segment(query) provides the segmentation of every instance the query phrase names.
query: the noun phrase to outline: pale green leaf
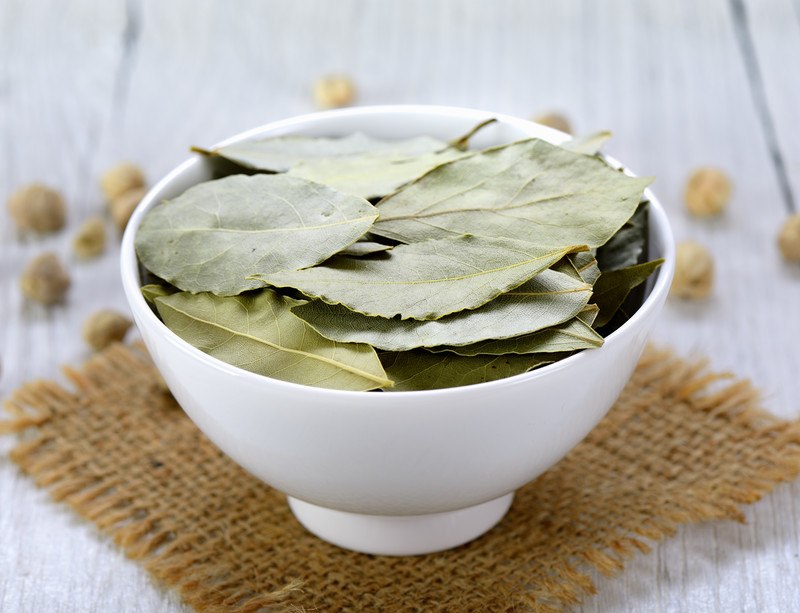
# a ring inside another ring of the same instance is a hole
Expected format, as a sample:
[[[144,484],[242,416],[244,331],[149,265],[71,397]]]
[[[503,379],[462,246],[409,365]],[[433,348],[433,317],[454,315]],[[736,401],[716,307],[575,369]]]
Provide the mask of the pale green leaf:
[[[592,327],[599,313],[599,307],[595,304],[588,304],[582,311],[578,313],[577,317],[582,321],[588,325]]]
[[[300,135],[287,135],[237,143],[210,150],[194,147],[193,151],[209,156],[222,157],[248,168],[273,172],[285,172],[300,162],[368,154],[380,155],[400,161],[449,148],[447,143],[427,136],[422,136],[399,140],[380,140],[361,133],[356,133],[341,137],[315,137]]]
[[[289,311],[297,302],[283,297],[268,289],[255,293],[232,297],[221,297],[208,293],[195,294],[181,293],[159,297],[155,301],[159,314],[167,327],[183,339],[204,352],[227,363],[255,373],[286,381],[313,386],[347,390],[367,390],[391,386],[373,348],[362,344],[345,344],[325,339]]]
[[[648,202],[641,202],[634,214],[628,221],[608,242],[597,250],[596,257],[600,270],[605,271],[617,270],[638,264],[645,253],[647,243],[648,223]]]
[[[305,295],[332,304],[341,304],[359,313],[390,318],[398,315],[402,319],[437,319],[449,314],[478,307],[527,281],[556,262],[568,252],[578,251],[586,247],[571,246],[554,249],[514,240],[469,236],[461,236],[394,247],[384,258],[335,258],[319,266],[302,270],[258,275],[258,279],[271,286],[295,288]]]
[[[366,255],[370,255],[391,250],[392,246],[376,242],[360,240],[342,249],[337,255],[341,255],[355,257],[361,257]]]
[[[443,163],[471,155],[454,148],[446,148],[441,150],[412,157],[405,156],[401,158],[390,154],[366,153],[357,155],[315,159],[297,163],[288,171],[289,175],[300,177],[330,186],[342,191],[369,199],[382,197]]]
[[[540,245],[562,246],[581,244],[596,247],[605,243],[633,214],[649,179],[633,178],[612,169],[599,159],[572,152],[538,139],[532,139],[489,149],[439,166],[395,193],[384,198],[378,205],[380,216],[371,233],[408,243],[468,233],[528,241]]]
[[[590,285],[594,285],[601,273],[595,255],[590,251],[571,254],[567,256],[575,270],[583,281]]]
[[[463,346],[443,346],[430,349],[430,351],[439,352],[446,351],[465,356],[484,355],[527,354],[541,354],[561,352],[568,352],[599,347],[603,345],[603,339],[591,326],[591,319],[598,312],[595,308],[562,324],[532,333],[505,339],[487,340]]]
[[[141,287],[141,292],[146,301],[151,305],[155,305],[155,300],[156,298],[170,295],[176,292],[176,288],[159,284],[148,284]]]
[[[663,258],[613,271],[604,271],[600,276],[594,287],[593,301],[598,305],[600,311],[595,321],[595,327],[601,327],[611,320],[632,289],[641,284],[664,262]]]
[[[416,350],[405,352],[381,352],[380,357],[388,375],[396,383],[390,391],[404,391],[427,390],[471,385],[500,379],[524,373],[564,357],[558,354],[522,356],[518,355],[464,357],[449,353],[430,353],[424,350]]]
[[[402,320],[394,318],[373,317],[354,312],[341,305],[332,305],[316,300],[294,308],[293,312],[304,320],[325,337],[344,342],[364,342],[383,350],[402,351],[420,347],[435,347],[441,345],[468,345],[487,339],[500,339],[527,334],[565,322],[582,310],[591,296],[591,287],[553,270],[546,270],[520,286],[499,296],[477,309],[458,312],[435,320]]]
[[[153,273],[183,290],[194,292],[209,291],[219,295],[234,295],[264,285],[248,279],[251,274],[303,268],[321,262],[354,242],[368,230],[377,216],[377,210],[363,199],[336,191],[329,187],[285,175],[236,175],[196,185],[174,200],[159,204],[147,213],[136,235],[136,252],[144,266]]]
[[[576,137],[569,141],[560,145],[563,148],[578,153],[589,156],[593,156],[598,154],[603,145],[612,137],[611,131],[602,131],[580,137]]]
[[[453,140],[449,144],[450,147],[463,151],[468,149],[469,142],[473,136],[487,126],[498,123],[497,118],[489,118],[479,123],[473,127],[467,132],[461,136]]]

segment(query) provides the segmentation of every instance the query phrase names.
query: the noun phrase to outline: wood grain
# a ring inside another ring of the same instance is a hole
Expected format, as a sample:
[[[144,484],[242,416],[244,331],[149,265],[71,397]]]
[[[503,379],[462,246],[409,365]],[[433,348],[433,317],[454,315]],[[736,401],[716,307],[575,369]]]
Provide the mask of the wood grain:
[[[567,112],[579,133],[608,127],[616,134],[608,151],[641,173],[657,176],[654,188],[670,214],[677,237],[701,240],[714,251],[719,269],[715,296],[706,304],[668,303],[655,337],[681,350],[709,355],[716,366],[751,378],[764,389],[767,407],[786,418],[800,416],[800,317],[800,269],[782,264],[774,244],[777,227],[787,213],[786,188],[774,161],[777,150],[795,203],[800,189],[800,150],[795,112],[800,106],[800,11],[796,0],[595,2],[411,0],[397,4],[358,0],[220,3],[207,0],[72,2],[8,0],[0,4],[0,196],[33,179],[62,188],[70,204],[69,227],[61,236],[19,240],[5,215],[0,225],[0,342],[2,396],[27,379],[57,376],[59,364],[78,361],[87,355],[76,332],[85,316],[97,307],[125,307],[118,278],[116,245],[98,262],[78,263],[69,256],[68,238],[85,218],[104,209],[96,180],[103,169],[125,158],[140,163],[153,181],[186,157],[189,144],[208,145],[234,133],[272,120],[314,110],[309,88],[319,75],[343,71],[357,82],[360,104],[419,103],[463,105],[527,116],[550,108]],[[616,580],[599,579],[599,594],[585,603],[585,611],[784,611],[800,609],[799,487],[792,484],[747,510],[748,525],[721,523],[690,527],[635,561]],[[0,611],[181,611],[181,605],[69,512],[51,502],[0,455]],[[24,303],[17,288],[17,273],[28,259],[43,249],[54,249],[68,260],[75,282],[67,305],[49,310]],[[731,173],[737,189],[729,210],[722,219],[699,222],[683,213],[681,194],[688,172],[699,164],[716,164]]]

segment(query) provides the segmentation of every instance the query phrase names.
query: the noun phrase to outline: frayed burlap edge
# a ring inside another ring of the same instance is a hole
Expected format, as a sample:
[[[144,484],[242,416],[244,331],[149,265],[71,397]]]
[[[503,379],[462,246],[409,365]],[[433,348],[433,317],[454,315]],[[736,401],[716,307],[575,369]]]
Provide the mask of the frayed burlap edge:
[[[0,423],[0,433],[20,433],[10,456],[38,484],[93,523],[157,578],[177,590],[186,602],[200,611],[323,610],[562,611],[595,591],[588,567],[610,576],[622,570],[627,559],[650,550],[650,543],[672,535],[680,524],[715,519],[744,520],[740,505],[754,502],[781,482],[791,480],[800,473],[800,424],[778,420],[758,407],[758,393],[748,382],[710,371],[705,360],[686,362],[668,351],[648,349],[616,406],[583,443],[543,476],[519,491],[508,517],[485,537],[455,550],[416,558],[371,557],[344,551],[312,538],[292,520],[280,495],[247,475],[215,449],[178,410],[141,347],[116,346],[89,360],[81,369],[64,370],[77,391],[44,380],[22,386],[4,405],[12,419]],[[236,505],[216,493],[235,482]],[[204,463],[203,469],[192,473],[196,462]]]

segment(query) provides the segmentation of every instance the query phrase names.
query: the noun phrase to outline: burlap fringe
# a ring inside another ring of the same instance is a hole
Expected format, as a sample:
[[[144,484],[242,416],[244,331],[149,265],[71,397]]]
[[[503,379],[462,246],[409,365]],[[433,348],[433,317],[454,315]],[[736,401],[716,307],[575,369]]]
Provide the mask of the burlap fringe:
[[[574,454],[576,465],[585,462],[576,453],[606,458],[627,452],[613,433],[620,427],[637,427],[635,420],[656,405],[688,403],[697,420],[731,425],[726,431],[697,427],[704,436],[719,436],[697,449],[698,464],[706,463],[712,446],[741,450],[743,465],[721,479],[700,473],[687,476],[685,468],[692,462],[690,441],[676,440],[666,454],[680,453],[685,464],[673,468],[662,458],[639,457],[629,469],[623,461],[611,471],[631,470],[618,477],[671,486],[662,506],[654,499],[653,512],[609,522],[596,537],[575,536],[565,542],[551,523],[561,521],[562,510],[553,506],[552,516],[511,518],[476,543],[443,554],[409,559],[372,558],[343,553],[311,538],[301,545],[322,558],[313,566],[335,572],[337,564],[371,564],[376,572],[393,572],[414,578],[415,565],[428,575],[416,606],[413,592],[402,601],[382,601],[392,590],[379,584],[367,601],[353,597],[348,608],[381,608],[385,610],[483,610],[491,602],[491,610],[556,612],[576,605],[595,590],[588,567],[610,576],[620,572],[628,559],[651,550],[651,544],[673,534],[681,524],[718,519],[745,520],[739,505],[756,501],[780,482],[792,480],[800,473],[800,423],[780,421],[758,408],[759,393],[746,381],[731,381],[731,374],[710,372],[704,359],[687,363],[668,351],[649,349],[644,356],[623,399],[627,409],[614,410],[581,446],[550,472],[519,492],[513,510],[541,505],[536,488],[558,493],[571,482],[570,461]],[[157,578],[178,590],[185,602],[199,610],[245,613],[261,610],[294,612],[311,610],[308,604],[326,596],[311,585],[321,577],[262,577],[252,555],[245,556],[239,569],[231,556],[216,560],[203,546],[202,525],[193,530],[169,509],[153,509],[133,495],[124,468],[98,458],[97,443],[59,440],[59,429],[47,425],[84,411],[86,420],[101,420],[96,406],[99,398],[121,398],[148,380],[152,388],[139,391],[150,402],[166,395],[143,349],[115,346],[78,369],[64,370],[76,390],[68,391],[53,382],[39,381],[22,386],[4,405],[10,419],[0,422],[0,434],[16,433],[21,436],[9,456],[42,487],[96,525]],[[424,603],[425,593],[437,594],[436,571],[460,589],[452,570],[457,565],[497,573],[497,584],[471,588],[468,600]],[[242,544],[225,539],[226,520],[217,518],[210,525],[223,533],[207,536],[234,549]],[[203,493],[227,484],[196,483]],[[495,540],[508,550],[492,550],[493,534],[506,531]],[[210,447],[208,456],[227,463]],[[272,519],[259,527],[259,532],[269,531]],[[129,427],[134,428],[142,416],[133,415]],[[250,536],[268,541],[269,533]],[[164,495],[169,495],[170,482],[164,482]],[[87,430],[103,425],[85,422]],[[566,519],[561,533],[571,529]],[[547,565],[539,563],[547,551]],[[358,586],[338,586],[342,591]],[[263,487],[253,481],[249,488]]]

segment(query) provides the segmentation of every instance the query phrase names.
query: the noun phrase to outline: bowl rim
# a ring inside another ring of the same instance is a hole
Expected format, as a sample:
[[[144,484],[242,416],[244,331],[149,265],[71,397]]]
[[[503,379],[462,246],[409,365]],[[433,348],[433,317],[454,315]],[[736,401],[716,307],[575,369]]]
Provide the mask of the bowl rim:
[[[365,392],[324,388],[289,382],[256,373],[234,366],[203,352],[175,334],[157,317],[142,295],[134,244],[134,238],[146,210],[150,208],[155,196],[193,166],[202,162],[202,158],[196,155],[177,165],[149,189],[134,211],[122,237],[120,257],[120,270],[124,292],[131,309],[166,332],[164,338],[180,351],[225,373],[252,380],[256,384],[268,384],[291,390],[353,398],[364,398]],[[388,394],[396,398],[398,393],[410,398],[417,398],[453,395],[477,388],[483,390],[537,380],[557,371],[577,365],[589,359],[593,352],[603,350],[607,345],[622,343],[652,311],[657,310],[668,293],[674,271],[675,249],[673,234],[666,212],[648,186],[643,193],[649,204],[650,228],[655,230],[662,247],[664,262],[656,272],[657,276],[649,294],[635,314],[606,338],[602,346],[588,351],[580,351],[571,356],[528,372],[482,383],[429,390],[408,390]],[[403,114],[414,115],[446,115],[471,119],[477,123],[489,118],[496,118],[498,122],[526,131],[531,123],[558,145],[571,139],[570,135],[528,120],[506,114],[468,108],[438,105],[407,105],[400,104],[351,107],[303,114],[265,124],[233,135],[215,144],[213,148],[254,139],[265,134],[276,135],[291,133],[293,128],[329,118]],[[628,168],[612,157],[603,154],[603,158],[612,166],[631,176],[637,176]],[[369,394],[373,402],[380,403],[384,394]]]

